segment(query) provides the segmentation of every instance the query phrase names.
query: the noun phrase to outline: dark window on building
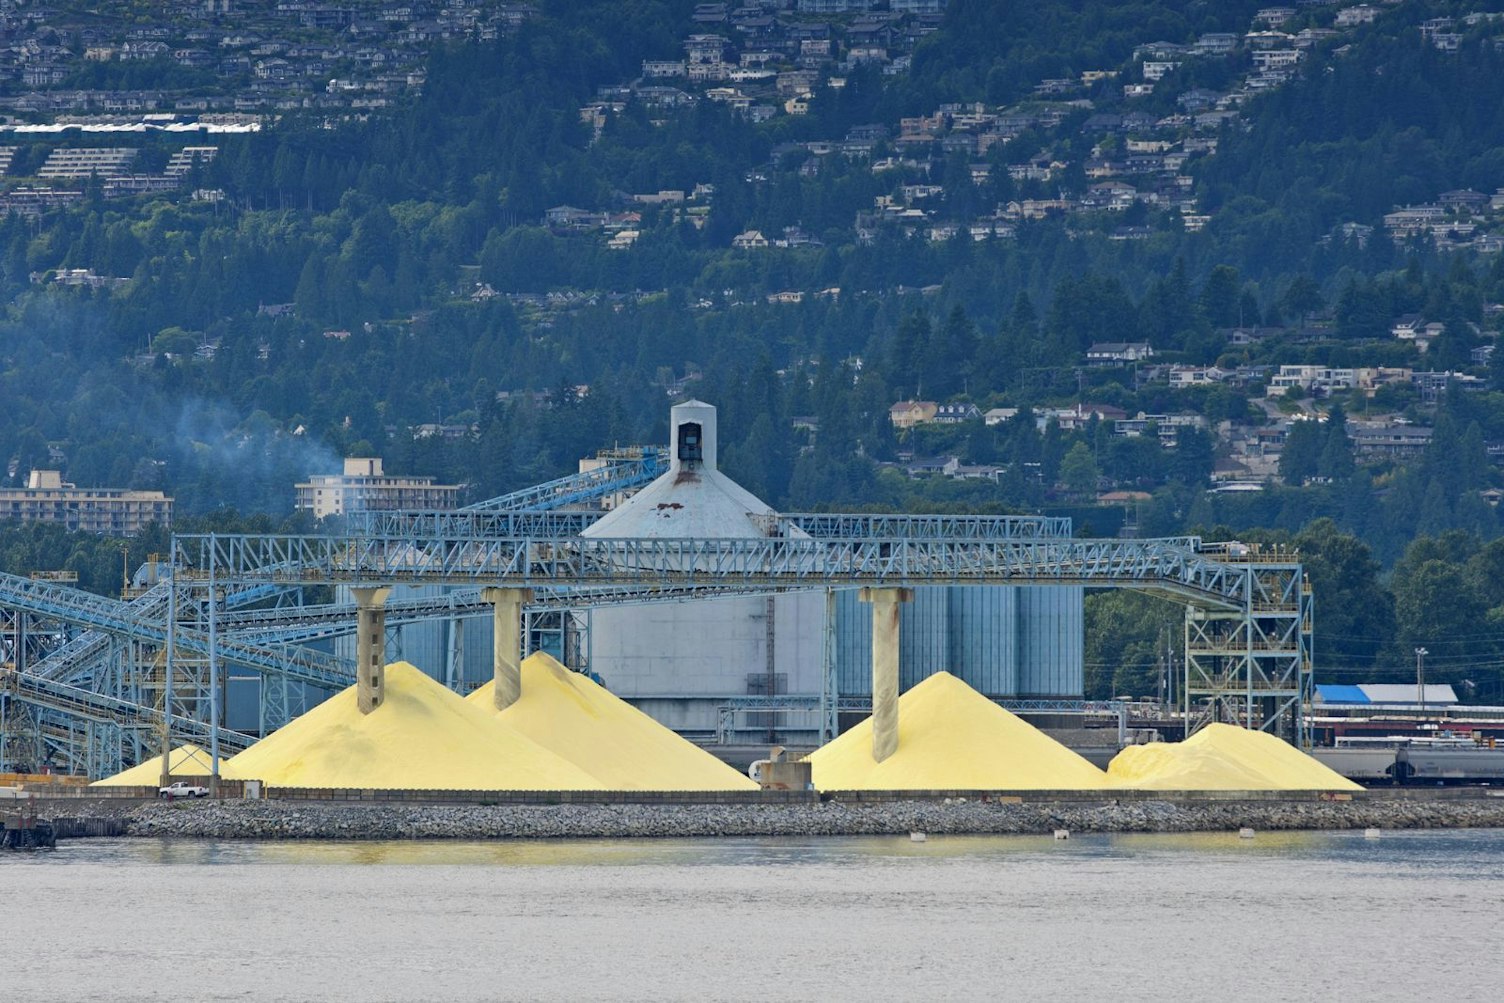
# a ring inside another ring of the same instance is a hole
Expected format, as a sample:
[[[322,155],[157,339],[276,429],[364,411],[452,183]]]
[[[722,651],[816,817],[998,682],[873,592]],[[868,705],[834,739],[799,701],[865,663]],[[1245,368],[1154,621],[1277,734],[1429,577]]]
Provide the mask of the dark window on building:
[[[701,462],[703,458],[702,445],[702,429],[700,423],[686,423],[678,426],[678,460],[683,461]]]

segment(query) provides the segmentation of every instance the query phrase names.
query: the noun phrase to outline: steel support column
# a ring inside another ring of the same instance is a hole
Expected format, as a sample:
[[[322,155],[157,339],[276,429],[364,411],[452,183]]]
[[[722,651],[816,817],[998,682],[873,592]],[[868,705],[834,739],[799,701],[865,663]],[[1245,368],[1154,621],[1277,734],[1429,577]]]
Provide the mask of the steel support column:
[[[483,599],[493,604],[493,655],[494,701],[496,710],[505,710],[517,701],[521,694],[520,663],[521,653],[520,634],[523,605],[532,598],[532,589],[489,587],[482,590]]]
[[[900,642],[900,603],[912,601],[914,590],[906,588],[862,588],[859,599],[872,605],[872,629],[873,757],[876,762],[883,762],[897,750],[899,737],[898,730],[899,664]]]
[[[362,714],[369,714],[384,702],[385,632],[384,605],[391,592],[391,588],[352,588],[352,592],[357,604],[357,658],[356,671],[358,708]]]

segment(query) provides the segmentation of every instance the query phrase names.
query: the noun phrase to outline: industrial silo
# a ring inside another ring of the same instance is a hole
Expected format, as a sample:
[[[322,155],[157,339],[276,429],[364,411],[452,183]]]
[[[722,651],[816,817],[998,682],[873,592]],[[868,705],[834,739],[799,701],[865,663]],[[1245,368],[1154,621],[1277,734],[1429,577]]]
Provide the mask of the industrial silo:
[[[824,591],[774,596],[745,596],[600,607],[576,614],[581,632],[530,631],[527,650],[546,650],[573,666],[584,666],[614,692],[677,731],[699,738],[718,737],[745,743],[815,744],[820,719],[811,702],[822,693],[827,606]],[[1082,695],[1082,588],[1070,586],[937,586],[916,589],[914,601],[901,606],[900,686],[906,690],[937,671],[948,670],[985,695],[1000,700],[1037,697],[1078,698]],[[717,469],[716,408],[695,400],[672,408],[670,470],[583,531],[595,538],[754,539],[770,533],[803,534]],[[406,659],[463,693],[492,677],[490,613],[458,620],[440,617],[389,630],[389,654]],[[836,692],[840,697],[862,699],[871,694],[871,611],[851,588],[836,592],[834,634]],[[747,697],[800,697],[807,709],[772,713],[728,706]],[[395,588],[390,603],[452,591],[441,587]],[[344,640],[339,651],[353,655],[353,642]]]
[[[589,666],[610,688],[674,729],[699,736],[716,732],[727,699],[748,696],[819,697],[824,655],[825,601],[823,592],[767,597],[743,597],[597,609],[591,617]],[[916,589],[914,601],[901,606],[900,685],[905,690],[939,670],[950,671],[987,696],[999,699],[1082,696],[1082,588],[1069,586],[940,586]],[[716,468],[716,411],[708,404],[692,402],[672,408],[671,470],[585,531],[586,536],[605,538],[755,538],[770,531],[799,532],[775,521],[772,510]],[[835,644],[836,689],[842,698],[871,696],[871,610],[852,589],[836,595]],[[743,740],[777,740],[794,745],[815,740],[816,716],[784,713],[774,721],[742,713],[732,717]]]
[[[738,597],[595,609],[590,617],[589,668],[613,691],[675,730],[697,736],[713,735],[721,725],[720,710],[733,697],[819,694],[821,686],[825,605],[823,592],[790,595]],[[770,507],[722,474],[717,467],[716,408],[693,400],[671,409],[670,470],[588,528],[583,535],[600,538],[753,539],[775,532],[800,532],[779,526]],[[742,714],[734,721],[742,740],[809,740],[818,726],[816,714],[807,712],[797,722],[785,714],[775,721]],[[787,727],[804,735],[784,734]]]
[[[1079,586],[937,586],[915,589],[914,601],[900,607],[900,686],[905,690],[938,671],[949,671],[980,692],[995,699],[1042,698],[1080,699],[1083,685],[1082,651],[1083,591]],[[836,658],[839,696],[860,698],[871,696],[871,609],[851,590],[837,597]]]

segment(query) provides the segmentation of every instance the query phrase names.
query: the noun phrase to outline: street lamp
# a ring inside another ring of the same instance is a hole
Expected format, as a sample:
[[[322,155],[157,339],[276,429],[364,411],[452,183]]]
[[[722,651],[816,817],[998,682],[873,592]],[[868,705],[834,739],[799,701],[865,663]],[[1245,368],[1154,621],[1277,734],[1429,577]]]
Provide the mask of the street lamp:
[[[1424,658],[1428,653],[1427,648],[1417,646],[1414,650],[1416,658],[1416,670],[1418,701],[1421,714],[1424,715],[1426,708],[1425,686],[1424,679]]]

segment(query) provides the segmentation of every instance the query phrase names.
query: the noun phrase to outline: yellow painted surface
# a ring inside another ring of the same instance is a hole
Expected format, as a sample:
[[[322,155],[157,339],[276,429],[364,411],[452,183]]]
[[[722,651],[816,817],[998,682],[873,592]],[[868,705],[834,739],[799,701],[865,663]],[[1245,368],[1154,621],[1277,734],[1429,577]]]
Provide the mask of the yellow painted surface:
[[[212,774],[212,761],[208,751],[190,743],[181,745],[171,751],[168,757],[172,774],[180,776],[208,776]],[[161,758],[158,754],[133,767],[107,778],[95,782],[90,786],[159,786],[161,767]]]
[[[1108,777],[1118,787],[1158,790],[1362,790],[1361,786],[1346,778],[1272,734],[1221,723],[1207,725],[1182,743],[1155,743],[1123,749],[1108,766]]]
[[[521,662],[521,699],[502,712],[494,711],[494,683],[488,683],[465,698],[476,707],[492,712],[496,719],[593,775],[608,789],[670,791],[757,790],[759,785],[578,672],[571,671],[547,654],[538,651]]]
[[[972,689],[957,677],[943,671],[922,681],[899,698],[899,738],[897,752],[879,764],[872,758],[872,725],[870,717],[810,755],[813,781],[818,790],[978,789],[989,790],[1101,789],[1109,785],[1105,774],[1085,759]]]
[[[603,787],[594,777],[469,704],[409,663],[399,662],[386,666],[386,701],[368,715],[358,712],[356,686],[351,686],[224,763],[221,774],[230,779],[259,779],[271,786],[345,788],[488,790],[583,790]]]

